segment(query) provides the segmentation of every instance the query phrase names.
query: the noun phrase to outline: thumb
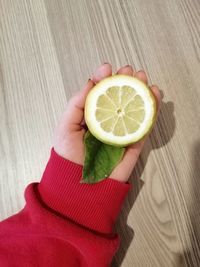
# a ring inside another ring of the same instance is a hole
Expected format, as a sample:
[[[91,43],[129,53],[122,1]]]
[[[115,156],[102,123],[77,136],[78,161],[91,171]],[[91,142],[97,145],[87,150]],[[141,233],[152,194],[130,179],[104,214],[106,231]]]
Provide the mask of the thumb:
[[[90,78],[83,89],[83,90],[80,91],[74,96],[70,99],[67,105],[67,107],[63,115],[62,120],[62,124],[66,125],[66,127],[76,126],[80,127],[81,122],[83,121],[84,115],[84,109],[86,98],[89,92],[93,87],[95,85],[93,81]]]

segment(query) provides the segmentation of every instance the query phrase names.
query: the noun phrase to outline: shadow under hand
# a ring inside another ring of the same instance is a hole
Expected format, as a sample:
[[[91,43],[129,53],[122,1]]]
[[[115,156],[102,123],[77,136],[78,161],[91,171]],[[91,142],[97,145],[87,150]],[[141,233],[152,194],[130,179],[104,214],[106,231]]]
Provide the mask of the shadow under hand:
[[[132,228],[127,225],[127,221],[128,215],[144,183],[140,178],[142,175],[148,159],[149,155],[152,150],[157,149],[164,146],[169,142],[173,135],[175,130],[174,104],[171,102],[166,103],[162,102],[161,104],[160,113],[157,122],[152,131],[146,143],[142,152],[135,168],[131,176],[129,181],[133,186],[133,190],[130,191],[124,203],[123,208],[117,221],[116,226],[116,230],[120,237],[120,246],[118,251],[113,259],[111,266],[113,267],[117,267],[121,266],[121,264],[124,258],[132,240],[134,236],[134,232]]]

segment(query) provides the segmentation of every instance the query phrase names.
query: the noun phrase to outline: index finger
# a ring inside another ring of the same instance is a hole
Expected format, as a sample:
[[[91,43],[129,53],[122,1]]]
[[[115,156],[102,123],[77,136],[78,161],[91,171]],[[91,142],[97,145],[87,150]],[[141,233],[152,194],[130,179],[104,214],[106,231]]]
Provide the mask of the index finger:
[[[100,80],[112,75],[112,68],[110,64],[108,63],[104,63],[106,64],[101,65],[95,72],[93,76],[93,80],[89,79],[86,85],[83,90],[79,91],[75,96],[71,98],[64,113],[63,117],[66,126],[75,125],[77,129],[77,126],[81,128],[81,122],[83,121],[84,115],[84,109],[86,98],[89,92],[97,82],[101,81]]]
[[[73,125],[80,125],[81,121],[82,122],[84,114],[84,107],[86,99],[87,96],[89,92],[93,87],[95,85],[93,81],[90,79],[89,79],[86,85],[83,89],[83,90],[78,93],[73,97],[70,100],[67,106],[66,110],[63,115],[63,118],[65,121],[66,126]]]

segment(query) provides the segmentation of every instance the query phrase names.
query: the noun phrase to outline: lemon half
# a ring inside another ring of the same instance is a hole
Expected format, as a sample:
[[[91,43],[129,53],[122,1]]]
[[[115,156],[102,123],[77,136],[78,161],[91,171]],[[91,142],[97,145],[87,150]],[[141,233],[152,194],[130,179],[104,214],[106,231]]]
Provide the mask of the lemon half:
[[[90,132],[99,140],[107,144],[118,146],[126,146],[142,139],[150,130],[155,120],[156,108],[156,104],[154,96],[148,86],[136,78],[125,75],[114,75],[104,79],[94,86],[87,96],[85,106],[84,114],[86,123]]]

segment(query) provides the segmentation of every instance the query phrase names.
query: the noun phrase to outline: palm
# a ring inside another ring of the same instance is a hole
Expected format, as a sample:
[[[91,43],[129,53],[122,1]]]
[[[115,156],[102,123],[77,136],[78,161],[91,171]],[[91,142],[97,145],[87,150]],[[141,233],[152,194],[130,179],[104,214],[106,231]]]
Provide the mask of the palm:
[[[84,119],[84,110],[85,100],[89,91],[91,90],[94,85],[104,78],[112,75],[112,69],[110,64],[106,63],[99,67],[93,76],[92,80],[89,80],[84,89],[78,93],[70,100],[64,113],[59,123],[54,136],[54,148],[57,153],[63,157],[74,162],[78,164],[83,165],[84,161],[84,135],[86,130],[82,127],[82,123]],[[143,140],[136,144],[132,145],[127,148],[123,159],[113,171],[110,176],[114,179],[125,182],[127,181],[136,163],[145,141]],[[133,75],[147,84],[147,79],[146,74],[142,71],[134,72],[131,66],[125,66],[118,70],[117,74]],[[160,99],[160,94],[157,86],[151,86],[151,89],[155,96],[159,107]]]
[[[66,131],[64,135],[60,129],[60,124],[56,130],[54,138],[54,148],[57,153],[63,157],[78,164],[83,165],[84,159],[84,144],[83,140],[85,131],[84,128],[74,132]],[[61,118],[61,124],[63,123]]]

